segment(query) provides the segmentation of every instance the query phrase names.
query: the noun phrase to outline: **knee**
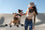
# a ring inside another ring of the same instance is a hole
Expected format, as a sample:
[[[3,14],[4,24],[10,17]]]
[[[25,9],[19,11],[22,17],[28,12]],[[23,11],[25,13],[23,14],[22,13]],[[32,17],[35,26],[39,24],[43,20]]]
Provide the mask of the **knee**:
[[[25,24],[24,26],[26,27],[29,26]]]
[[[33,27],[34,26],[30,26],[28,27],[32,29]]]

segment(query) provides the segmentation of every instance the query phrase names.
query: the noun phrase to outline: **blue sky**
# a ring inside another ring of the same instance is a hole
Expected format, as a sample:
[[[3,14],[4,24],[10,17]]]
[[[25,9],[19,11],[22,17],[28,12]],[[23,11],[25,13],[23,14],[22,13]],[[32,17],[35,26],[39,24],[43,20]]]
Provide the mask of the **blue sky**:
[[[18,10],[19,9],[23,10],[24,14],[25,13],[28,7],[26,6],[29,5],[30,2],[34,2],[37,8],[38,13],[45,13],[45,0],[0,0],[0,13],[11,13],[16,12],[17,14]]]

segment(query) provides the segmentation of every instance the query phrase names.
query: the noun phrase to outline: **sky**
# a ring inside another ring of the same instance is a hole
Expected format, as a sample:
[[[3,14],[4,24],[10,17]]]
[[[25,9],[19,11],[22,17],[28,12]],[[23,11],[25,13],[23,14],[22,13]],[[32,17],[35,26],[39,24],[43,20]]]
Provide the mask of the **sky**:
[[[0,13],[18,13],[18,9],[24,10],[22,11],[25,13],[27,9],[30,2],[34,2],[37,8],[38,13],[45,13],[45,0],[0,0]]]

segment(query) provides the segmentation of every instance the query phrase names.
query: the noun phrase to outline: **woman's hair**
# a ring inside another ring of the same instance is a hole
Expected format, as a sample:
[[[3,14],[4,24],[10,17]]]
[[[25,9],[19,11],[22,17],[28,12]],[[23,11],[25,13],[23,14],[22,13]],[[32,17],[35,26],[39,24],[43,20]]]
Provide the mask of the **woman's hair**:
[[[33,8],[36,14],[37,16],[38,14],[36,7],[36,6],[31,7]]]

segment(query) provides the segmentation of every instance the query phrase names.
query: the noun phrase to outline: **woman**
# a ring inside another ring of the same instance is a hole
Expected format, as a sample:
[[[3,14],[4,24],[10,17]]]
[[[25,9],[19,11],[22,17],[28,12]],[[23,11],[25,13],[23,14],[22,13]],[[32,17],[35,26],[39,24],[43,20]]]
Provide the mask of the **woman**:
[[[34,20],[33,27],[34,29],[35,21],[36,15],[38,15],[38,13],[35,5],[32,1],[30,4],[35,12],[34,16]]]
[[[36,8],[33,2],[32,3],[31,1],[30,6],[27,10],[26,14],[25,25],[25,30],[28,30],[28,24],[29,26],[29,30],[32,30],[35,23],[33,24],[32,22],[32,18],[33,16],[36,17],[36,14],[38,14],[36,10]],[[35,18],[34,18],[34,22],[35,22]]]

